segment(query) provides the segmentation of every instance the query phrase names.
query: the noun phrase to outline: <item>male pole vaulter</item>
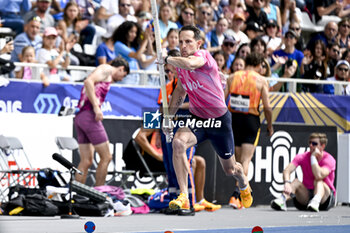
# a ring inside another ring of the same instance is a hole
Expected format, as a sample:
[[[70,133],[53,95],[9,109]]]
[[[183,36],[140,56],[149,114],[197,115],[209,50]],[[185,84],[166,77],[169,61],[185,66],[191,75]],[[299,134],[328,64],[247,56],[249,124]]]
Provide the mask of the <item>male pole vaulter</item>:
[[[188,188],[187,180],[189,169],[186,157],[186,149],[209,138],[217,153],[220,161],[226,175],[232,176],[238,181],[241,194],[242,203],[245,208],[250,207],[253,201],[247,177],[244,174],[242,165],[236,162],[234,155],[234,145],[230,114],[225,103],[223,87],[217,65],[215,61],[208,51],[199,49],[202,43],[199,29],[194,26],[183,26],[179,33],[179,37],[181,57],[165,57],[164,63],[175,66],[178,74],[178,84],[173,94],[169,107],[169,117],[174,115],[182,104],[187,93],[189,97],[191,121],[195,120],[195,124],[193,124],[189,127],[180,128],[176,133],[173,140],[173,161],[176,174],[180,189],[180,194],[177,199],[172,200],[168,207],[172,209],[186,209],[190,208],[188,197]],[[162,128],[169,134],[172,132],[171,123],[167,127]],[[208,121],[215,122],[206,128],[204,127]]]

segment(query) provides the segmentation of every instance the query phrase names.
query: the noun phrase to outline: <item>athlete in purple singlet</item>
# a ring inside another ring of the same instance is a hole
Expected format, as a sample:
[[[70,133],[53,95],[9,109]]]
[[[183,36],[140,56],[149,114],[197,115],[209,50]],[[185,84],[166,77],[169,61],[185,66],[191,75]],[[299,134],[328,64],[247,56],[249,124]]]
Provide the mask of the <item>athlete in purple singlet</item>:
[[[96,150],[100,157],[100,161],[96,171],[96,179],[95,186],[105,185],[108,165],[112,158],[112,156],[109,150],[109,143],[107,134],[102,123],[103,118],[103,114],[101,109],[101,105],[104,101],[112,82],[121,81],[129,72],[129,65],[123,58],[116,58],[111,63],[111,65],[105,64],[98,66],[87,78],[84,82],[84,87],[82,88],[81,95],[78,105],[80,110],[77,114],[74,122],[77,133],[80,153],[80,161],[78,169],[84,173],[83,175],[76,174],[75,178],[78,182],[85,183],[88,171],[94,159],[94,151]]]
[[[183,26],[179,33],[180,50],[182,57],[173,57],[169,56],[164,59],[164,63],[174,65],[177,69],[179,80],[170,102],[169,109],[170,116],[174,115],[185,99],[187,93],[189,97],[190,106],[189,110],[192,115],[190,121],[194,123],[178,129],[173,140],[173,161],[178,183],[180,187],[180,196],[169,203],[169,208],[174,209],[189,209],[187,177],[189,170],[186,157],[186,149],[207,139],[210,140],[218,155],[223,168],[226,174],[238,180],[241,193],[242,204],[247,208],[250,207],[253,201],[247,177],[244,174],[242,165],[236,162],[234,155],[234,145],[230,114],[225,103],[223,87],[219,70],[215,61],[208,51],[200,50],[202,42],[199,29],[194,26]],[[164,127],[164,132],[171,133],[171,124],[169,128]]]

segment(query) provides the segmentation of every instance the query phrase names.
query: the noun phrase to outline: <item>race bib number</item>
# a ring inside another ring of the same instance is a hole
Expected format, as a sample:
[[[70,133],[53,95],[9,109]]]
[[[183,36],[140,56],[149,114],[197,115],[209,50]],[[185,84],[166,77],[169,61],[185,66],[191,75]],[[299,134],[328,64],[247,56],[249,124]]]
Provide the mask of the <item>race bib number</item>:
[[[249,109],[250,97],[248,96],[241,95],[235,94],[231,94],[230,99],[230,106],[233,110],[241,112],[248,113]]]

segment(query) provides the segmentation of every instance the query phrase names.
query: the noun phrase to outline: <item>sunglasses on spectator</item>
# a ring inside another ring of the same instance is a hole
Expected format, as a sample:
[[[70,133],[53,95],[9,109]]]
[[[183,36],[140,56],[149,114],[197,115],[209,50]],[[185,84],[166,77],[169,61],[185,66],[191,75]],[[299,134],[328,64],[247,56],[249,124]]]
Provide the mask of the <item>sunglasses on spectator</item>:
[[[262,68],[267,68],[266,64],[264,63],[261,64]]]
[[[165,73],[173,73],[171,70],[167,69],[166,68]]]
[[[182,12],[187,15],[194,16],[194,13],[189,12],[187,11]]]
[[[338,54],[340,53],[340,51],[335,49],[331,49],[334,50],[332,51]]]
[[[204,11],[200,12],[204,15],[210,16],[211,14],[211,13]]]
[[[309,145],[311,144],[313,146],[318,146],[318,142],[311,141],[310,140]]]
[[[234,47],[234,43],[227,42],[223,43],[224,45],[224,46],[230,47],[228,46],[233,47]]]
[[[122,4],[121,2],[120,6],[123,7],[130,7],[132,5],[130,4]]]
[[[294,35],[288,34],[284,37],[291,39],[296,38],[293,36]]]
[[[267,28],[276,28],[276,25],[267,25]]]
[[[256,2],[264,2],[264,0],[253,0]]]
[[[350,70],[346,68],[336,68],[340,71],[348,72]]]
[[[294,31],[298,31],[302,28],[298,27],[291,27],[289,29]]]
[[[344,27],[349,28],[350,28],[350,25],[344,24],[340,26]]]

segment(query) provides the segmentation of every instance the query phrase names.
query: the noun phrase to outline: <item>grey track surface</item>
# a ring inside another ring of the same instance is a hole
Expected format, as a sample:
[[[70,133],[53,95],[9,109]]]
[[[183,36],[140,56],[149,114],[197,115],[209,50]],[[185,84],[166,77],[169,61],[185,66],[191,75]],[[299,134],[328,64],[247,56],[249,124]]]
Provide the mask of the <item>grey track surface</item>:
[[[223,208],[215,212],[200,212],[193,216],[171,216],[157,213],[153,213],[142,215],[135,215],[120,217],[110,217],[106,218],[100,217],[83,217],[80,219],[60,219],[60,217],[29,217],[7,216],[0,216],[0,233],[39,233],[50,232],[54,233],[63,232],[78,233],[85,232],[84,227],[85,222],[93,221],[97,227],[94,233],[140,232],[163,232],[167,230],[185,232],[199,232],[202,230],[208,230],[204,232],[220,232],[220,229],[224,229],[224,232],[250,232],[253,227],[258,225],[263,228],[278,227],[290,227],[291,229],[296,226],[312,227],[320,228],[316,226],[330,226],[339,225],[346,229],[346,232],[350,232],[350,207],[346,206],[339,206],[328,211],[324,212],[316,213],[301,211],[291,208],[286,212],[274,211],[268,206],[260,206],[242,210],[235,210],[225,205]],[[283,230],[283,232],[298,232],[300,231],[287,231]],[[310,231],[301,231],[304,233]]]

